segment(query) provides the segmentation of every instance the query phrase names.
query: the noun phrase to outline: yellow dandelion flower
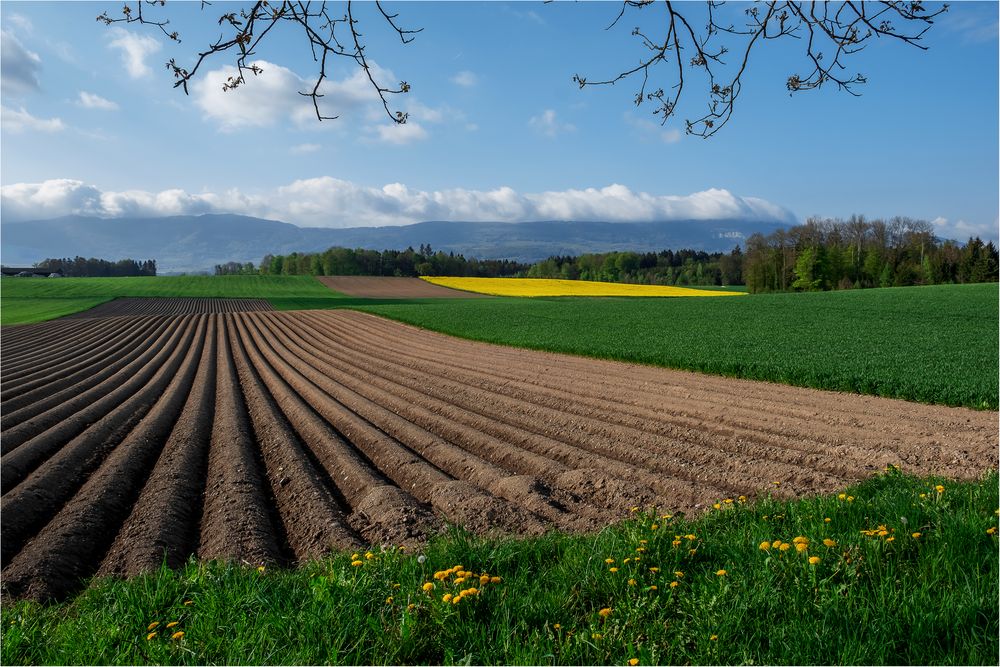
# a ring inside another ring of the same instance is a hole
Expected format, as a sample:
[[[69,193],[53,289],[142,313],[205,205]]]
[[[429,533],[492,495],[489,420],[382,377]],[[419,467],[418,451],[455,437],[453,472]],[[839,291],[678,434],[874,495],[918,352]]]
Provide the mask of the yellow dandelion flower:
[[[717,641],[718,637],[718,636],[714,634],[710,636],[709,640],[712,641]]]
[[[264,565],[260,565],[257,569],[258,573],[264,573],[266,568],[265,567]]]
[[[174,640],[179,640],[183,638],[186,632],[182,631],[177,631],[171,635],[171,639]]]
[[[356,567],[362,566],[363,565],[363,561],[359,560],[355,560],[351,562],[351,566]]]
[[[631,586],[635,586],[637,583],[635,579],[631,578],[630,578],[627,583]]]
[[[628,564],[633,559],[629,558],[625,558],[623,561],[623,564]]]
[[[807,543],[799,543],[794,545],[797,551],[801,553],[805,551],[809,548]]]
[[[782,544],[781,540],[780,539],[776,539],[772,544],[773,549],[774,548],[779,548]]]
[[[925,499],[926,497],[926,493],[920,493],[919,496],[921,499]]]
[[[391,605],[393,602],[393,598],[394,597],[391,596],[387,597],[385,602],[387,605]]]
[[[695,548],[693,548],[688,550],[689,555],[693,556],[697,553],[697,549]]]
[[[184,606],[191,606],[193,603],[193,601],[191,600],[187,600],[183,602]]]
[[[675,571],[674,573],[675,577],[679,578],[683,578],[684,576],[684,572],[682,571]]]
[[[490,581],[490,577],[486,574],[482,574],[479,578],[479,579],[481,585],[485,585],[489,583]]]
[[[603,618],[608,618],[612,613],[612,609],[608,607],[599,610],[598,614]]]
[[[456,565],[451,568],[453,572],[459,572],[464,570],[464,566],[462,565]]]
[[[634,513],[638,511],[640,507],[634,506],[630,508],[630,512]]]
[[[740,495],[738,498],[738,502],[743,503],[747,502],[747,497],[743,495]]]
[[[357,553],[353,553],[351,557],[352,560],[358,560],[360,557],[361,556]]]
[[[373,553],[371,552],[366,552],[365,555],[365,559],[370,560],[374,558],[375,557]]]
[[[845,494],[847,493],[841,493],[837,495],[838,499],[842,501],[846,500],[847,495]]]
[[[641,556],[636,556],[634,559],[634,561],[638,563],[639,562],[641,561]]]
[[[654,591],[658,590],[658,586],[654,585],[649,586],[649,590]]]
[[[781,543],[779,547],[778,547],[780,551],[784,552],[790,549],[792,545],[790,543],[784,542],[782,543]]]
[[[936,485],[935,487],[936,493],[940,494],[944,492],[945,488],[943,485]]]
[[[771,544],[770,542],[765,540],[765,541],[761,542],[759,546],[759,549],[765,551],[769,551],[771,548]]]
[[[604,562],[609,565],[614,563],[615,561],[615,559],[611,558],[607,558]]]
[[[720,577],[724,577],[728,574],[727,570],[723,569],[719,569],[715,574]]]
[[[780,486],[781,482],[779,481],[773,481],[772,484],[776,486]]]
[[[673,517],[673,515],[671,514],[664,514],[659,518],[664,519],[669,519]]]
[[[639,540],[640,544],[644,545],[648,544],[648,540],[644,539]]]
[[[824,538],[823,543],[826,547],[833,547],[837,546],[837,542],[836,541],[829,538]]]
[[[646,548],[644,547],[639,547],[634,550],[638,553],[644,553],[646,550]]]
[[[147,642],[157,635],[155,634],[158,634],[154,631],[146,635],[146,640]]]
[[[557,630],[557,631],[561,629],[561,624],[557,623],[553,624],[553,629]]]
[[[806,537],[802,536],[798,536],[792,539],[793,544],[809,544],[810,540]]]
[[[165,626],[168,629],[172,628],[180,624],[179,623],[178,621],[174,621],[169,623]]]
[[[825,523],[830,523],[831,521],[832,520],[828,517],[824,518],[824,520]]]
[[[153,621],[147,626],[147,630],[152,630],[159,626],[160,622],[158,621]]]
[[[669,584],[671,588],[675,588],[679,586],[679,582],[677,581],[673,581]]]
[[[696,535],[692,534],[688,534],[684,536],[686,540],[693,541],[697,539]]]
[[[393,583],[392,586],[393,589],[399,589],[401,586],[401,584],[399,583]]]
[[[911,534],[911,537],[915,539],[919,539],[922,535],[923,534],[919,532],[915,532]]]
[[[602,634],[598,633],[594,633],[591,635],[593,640],[601,640],[602,638]]]
[[[459,577],[455,579],[453,583],[456,585],[460,585],[466,581],[466,577]]]
[[[457,605],[463,598],[464,597],[460,594],[454,597],[453,597],[451,601],[453,605]]]
[[[672,541],[672,547],[676,547],[680,546],[681,542],[680,540],[676,540]]]
[[[651,567],[650,566],[649,571],[653,573],[657,573],[660,572],[660,568],[658,567]]]
[[[727,498],[723,500],[724,505],[725,504],[732,504],[733,502],[733,500],[729,498]]]
[[[442,601],[446,603],[451,602],[452,598],[453,600],[453,595],[449,593],[447,593],[442,596]]]
[[[808,559],[809,564],[814,565],[816,565],[821,562],[821,558],[817,556],[813,556]]]
[[[425,592],[429,592],[433,590],[434,590],[435,586],[433,583],[429,582],[423,584],[422,589]]]
[[[654,531],[658,529],[659,528],[658,524],[655,524],[655,523],[650,526],[650,529]]]
[[[476,587],[471,587],[467,589],[463,592],[464,597],[465,596],[473,596],[478,595],[479,591]]]
[[[997,528],[996,527],[992,527],[986,530],[986,534],[992,535],[996,533],[997,532]]]
[[[417,605],[413,603],[411,603],[407,605],[407,611],[411,611],[415,609]]]
[[[876,532],[876,534],[880,537],[884,537],[888,535],[889,533],[886,529],[882,529]]]
[[[889,537],[884,541],[887,543],[891,542],[895,540],[895,537]]]
[[[713,504],[713,508],[717,510],[720,510],[722,506],[718,503],[714,503],[716,504]]]
[[[609,567],[609,572],[613,573],[617,573],[619,570],[619,568],[615,567],[611,567],[610,569]]]
[[[639,659],[637,658],[632,658],[628,660],[628,664],[633,667],[639,664]]]
[[[847,502],[850,503],[854,501],[856,497],[848,495],[850,496],[847,496]]]

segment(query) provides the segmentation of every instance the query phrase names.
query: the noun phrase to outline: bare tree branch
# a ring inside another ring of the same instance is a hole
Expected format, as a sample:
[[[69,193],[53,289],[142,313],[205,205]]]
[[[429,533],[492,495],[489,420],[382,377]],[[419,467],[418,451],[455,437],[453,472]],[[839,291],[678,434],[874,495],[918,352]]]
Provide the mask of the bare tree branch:
[[[223,91],[233,90],[246,82],[246,74],[258,75],[264,70],[252,61],[259,46],[278,25],[287,25],[300,29],[310,48],[318,70],[313,88],[298,93],[311,99],[317,119],[321,121],[336,119],[337,115],[324,115],[320,109],[321,88],[328,75],[327,67],[337,58],[350,60],[365,73],[372,88],[376,91],[387,115],[394,123],[403,124],[409,119],[407,113],[390,109],[389,97],[410,92],[411,86],[404,80],[394,87],[382,85],[376,80],[372,64],[366,55],[358,20],[354,16],[352,1],[346,0],[346,14],[335,16],[331,14],[328,2],[312,2],[308,0],[286,0],[280,3],[261,0],[249,7],[220,14],[217,23],[223,30],[218,39],[198,54],[194,66],[188,69],[172,58],[165,64],[175,78],[174,87],[180,87],[188,95],[188,83],[197,75],[202,64],[220,54],[234,51],[237,73],[223,82]],[[114,17],[105,12],[96,18],[107,25],[122,23],[154,26],[170,39],[181,43],[177,31],[168,31],[169,20],[156,20],[143,15],[143,6],[164,7],[166,0],[137,0],[123,4],[120,17]],[[411,42],[422,29],[405,29],[397,23],[398,14],[389,14],[377,0],[375,5],[383,20],[399,37],[403,44]],[[340,33],[350,32],[350,38],[341,42]],[[203,11],[212,4],[203,1],[201,5]]]
[[[702,71],[707,81],[708,112],[696,119],[685,121],[687,133],[707,138],[715,134],[729,121],[742,88],[742,78],[748,67],[751,51],[765,41],[787,38],[804,40],[805,59],[810,69],[789,75],[784,83],[790,94],[817,89],[828,83],[857,97],[856,87],[868,81],[862,73],[846,74],[846,60],[863,49],[872,38],[886,37],[926,50],[921,41],[937,17],[949,9],[947,4],[929,12],[921,0],[868,2],[849,0],[839,3],[767,0],[745,9],[745,24],[741,27],[720,23],[718,17],[724,2],[712,0],[707,1],[707,23],[700,33],[692,27],[687,9],[680,10],[674,1],[663,0],[667,18],[662,24],[665,34],[660,41],[638,27],[631,32],[648,52],[636,65],[606,79],[591,81],[577,74],[572,78],[580,87],[610,85],[642,74],[634,103],[654,102],[654,115],[660,115],[663,124],[675,114],[685,86],[686,69]],[[649,82],[672,58],[676,71],[671,95],[662,88],[647,93]],[[723,38],[742,40],[732,75],[722,79],[717,72],[728,66],[723,58],[730,48],[716,44]],[[608,29],[614,28],[627,14],[654,6],[656,0],[625,0]]]

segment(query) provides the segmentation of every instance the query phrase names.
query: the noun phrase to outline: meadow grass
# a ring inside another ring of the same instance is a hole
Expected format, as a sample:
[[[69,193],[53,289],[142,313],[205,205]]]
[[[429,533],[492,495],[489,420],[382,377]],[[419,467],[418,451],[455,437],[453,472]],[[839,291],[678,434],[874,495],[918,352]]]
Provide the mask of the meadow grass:
[[[981,409],[998,408],[998,306],[996,283],[785,294],[763,294],[734,299],[658,298],[499,298],[435,304],[358,306],[362,310],[445,333],[474,340],[803,386]]]
[[[1,612],[3,664],[422,664],[753,664],[998,664],[997,472],[972,483],[919,478],[891,471],[834,495],[792,501],[719,499],[718,508],[688,519],[639,508],[630,519],[588,537],[553,533],[533,539],[477,538],[455,529],[414,554],[393,548],[337,555],[290,570],[191,563],[177,572],[166,569],[128,581],[102,579],[72,600],[57,604],[5,601]],[[459,603],[442,599],[465,591]]]

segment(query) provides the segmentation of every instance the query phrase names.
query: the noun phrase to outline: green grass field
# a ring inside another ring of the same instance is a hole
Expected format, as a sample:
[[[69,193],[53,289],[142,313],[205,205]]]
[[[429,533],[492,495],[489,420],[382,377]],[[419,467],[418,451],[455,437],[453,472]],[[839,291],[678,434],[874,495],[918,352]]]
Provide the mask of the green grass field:
[[[357,308],[423,327],[475,340],[819,388],[968,407],[998,409],[998,304],[996,283],[785,294],[754,295],[740,299],[511,298],[413,305],[401,304]]]
[[[998,480],[995,472],[978,482],[962,483],[914,478],[891,471],[837,495],[786,502],[767,498],[745,505],[738,498],[692,520],[638,511],[633,519],[593,536],[550,535],[529,540],[473,538],[459,531],[440,538],[418,555],[392,550],[357,554],[358,566],[347,553],[288,571],[193,563],[177,573],[166,569],[131,581],[103,580],[70,601],[42,606],[31,602],[5,602],[1,612],[3,664],[991,664],[998,664]],[[475,574],[458,584],[454,566]],[[442,597],[468,591],[457,604]],[[481,583],[482,573],[501,580]],[[809,540],[802,552],[792,543]]]

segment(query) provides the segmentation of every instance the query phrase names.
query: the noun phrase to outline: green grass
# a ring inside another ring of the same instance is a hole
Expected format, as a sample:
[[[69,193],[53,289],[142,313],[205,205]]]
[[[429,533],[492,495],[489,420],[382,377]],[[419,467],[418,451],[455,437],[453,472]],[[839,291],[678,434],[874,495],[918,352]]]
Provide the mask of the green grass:
[[[996,284],[858,290],[815,293],[754,295],[739,299],[508,298],[431,304],[359,306],[363,310],[449,334],[482,341],[805,386],[950,405],[998,409],[998,301]]]
[[[690,520],[637,513],[633,519],[590,536],[549,535],[528,540],[474,538],[457,530],[431,543],[421,555],[378,551],[356,568],[347,553],[291,570],[192,563],[177,573],[167,569],[129,581],[102,580],[72,600],[52,605],[6,601],[0,614],[3,664],[434,664],[625,664],[633,658],[644,664],[998,664],[998,542],[987,530],[997,525],[998,481],[995,471],[978,482],[961,483],[915,478],[891,471],[837,495],[790,501],[734,502]],[[480,593],[457,604],[442,602],[442,594],[470,587],[434,580],[434,573],[456,566],[502,578],[499,583],[475,584]],[[806,552],[759,549],[761,541],[791,541],[800,535],[811,540]],[[173,641],[163,627],[175,620],[184,637]],[[886,536],[861,534],[884,523]],[[158,634],[147,641],[148,624],[157,621]],[[421,591],[425,582],[436,583],[431,594]]]

